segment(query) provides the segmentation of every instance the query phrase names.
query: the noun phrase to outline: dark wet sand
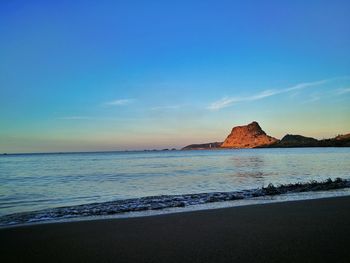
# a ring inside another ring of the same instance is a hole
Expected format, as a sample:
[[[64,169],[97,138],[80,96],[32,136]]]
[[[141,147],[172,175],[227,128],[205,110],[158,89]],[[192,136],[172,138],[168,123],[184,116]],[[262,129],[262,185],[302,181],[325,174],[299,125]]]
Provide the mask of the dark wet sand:
[[[248,206],[137,218],[92,221],[37,225],[4,229],[0,229],[0,254],[1,262],[350,262],[350,197],[334,198]]]

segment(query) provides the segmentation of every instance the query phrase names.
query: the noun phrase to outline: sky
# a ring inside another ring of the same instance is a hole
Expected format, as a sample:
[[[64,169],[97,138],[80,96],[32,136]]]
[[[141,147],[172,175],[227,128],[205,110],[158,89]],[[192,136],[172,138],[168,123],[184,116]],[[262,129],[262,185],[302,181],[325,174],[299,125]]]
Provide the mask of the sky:
[[[0,152],[14,153],[21,152],[90,151],[179,148],[188,144],[223,141],[233,126],[247,124],[256,120],[269,135],[280,138],[287,134],[300,134],[321,139],[350,132],[350,1],[242,1],[203,0],[171,1],[18,1],[2,0],[0,7]]]

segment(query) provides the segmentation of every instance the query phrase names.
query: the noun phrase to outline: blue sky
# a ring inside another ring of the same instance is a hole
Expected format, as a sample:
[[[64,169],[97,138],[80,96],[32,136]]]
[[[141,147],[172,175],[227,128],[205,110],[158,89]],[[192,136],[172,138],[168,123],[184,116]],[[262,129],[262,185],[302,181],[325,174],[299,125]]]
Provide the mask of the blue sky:
[[[280,138],[287,132],[322,138],[350,132],[350,1],[151,1],[0,1],[0,152],[90,151],[180,147],[187,144],[223,140],[232,128],[256,120],[268,134]]]

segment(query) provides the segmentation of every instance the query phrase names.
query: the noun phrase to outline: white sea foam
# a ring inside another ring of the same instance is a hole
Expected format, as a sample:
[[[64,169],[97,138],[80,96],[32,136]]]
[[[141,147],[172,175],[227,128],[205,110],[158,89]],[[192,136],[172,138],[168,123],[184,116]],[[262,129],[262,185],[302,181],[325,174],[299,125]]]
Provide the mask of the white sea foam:
[[[349,188],[350,186],[350,180],[338,178],[334,180],[330,179],[318,182],[314,181],[303,183],[299,183],[275,186],[271,184],[266,187],[255,189],[230,192],[217,192],[193,194],[175,195],[168,195],[154,196],[130,199],[99,203],[92,203],[74,206],[62,207],[41,210],[32,212],[12,214],[0,217],[0,226],[5,226],[31,223],[55,221],[64,219],[68,219],[103,216],[150,210],[160,210],[170,208],[196,206],[211,203],[216,203],[237,200],[249,199],[266,196],[273,196],[289,194],[331,190]]]

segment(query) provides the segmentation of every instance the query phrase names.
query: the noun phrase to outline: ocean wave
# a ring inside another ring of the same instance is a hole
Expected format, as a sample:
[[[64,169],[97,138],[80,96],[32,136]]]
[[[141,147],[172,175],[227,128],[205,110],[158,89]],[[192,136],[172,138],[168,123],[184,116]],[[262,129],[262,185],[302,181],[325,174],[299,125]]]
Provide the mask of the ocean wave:
[[[350,187],[350,179],[335,178],[337,179],[328,179],[325,181],[312,181],[304,183],[287,184],[275,186],[271,183],[266,187],[241,191],[227,192],[195,193],[197,194],[168,195],[153,196],[113,201],[98,203],[92,203],[73,206],[53,208],[30,212],[18,213],[7,215],[0,217],[0,226],[6,226],[42,222],[54,221],[62,219],[69,219],[96,216],[104,216],[132,212],[150,210],[156,210],[168,208],[184,207],[194,205],[199,205],[209,203],[247,199],[255,197],[268,196],[302,192],[323,191],[346,188]]]

